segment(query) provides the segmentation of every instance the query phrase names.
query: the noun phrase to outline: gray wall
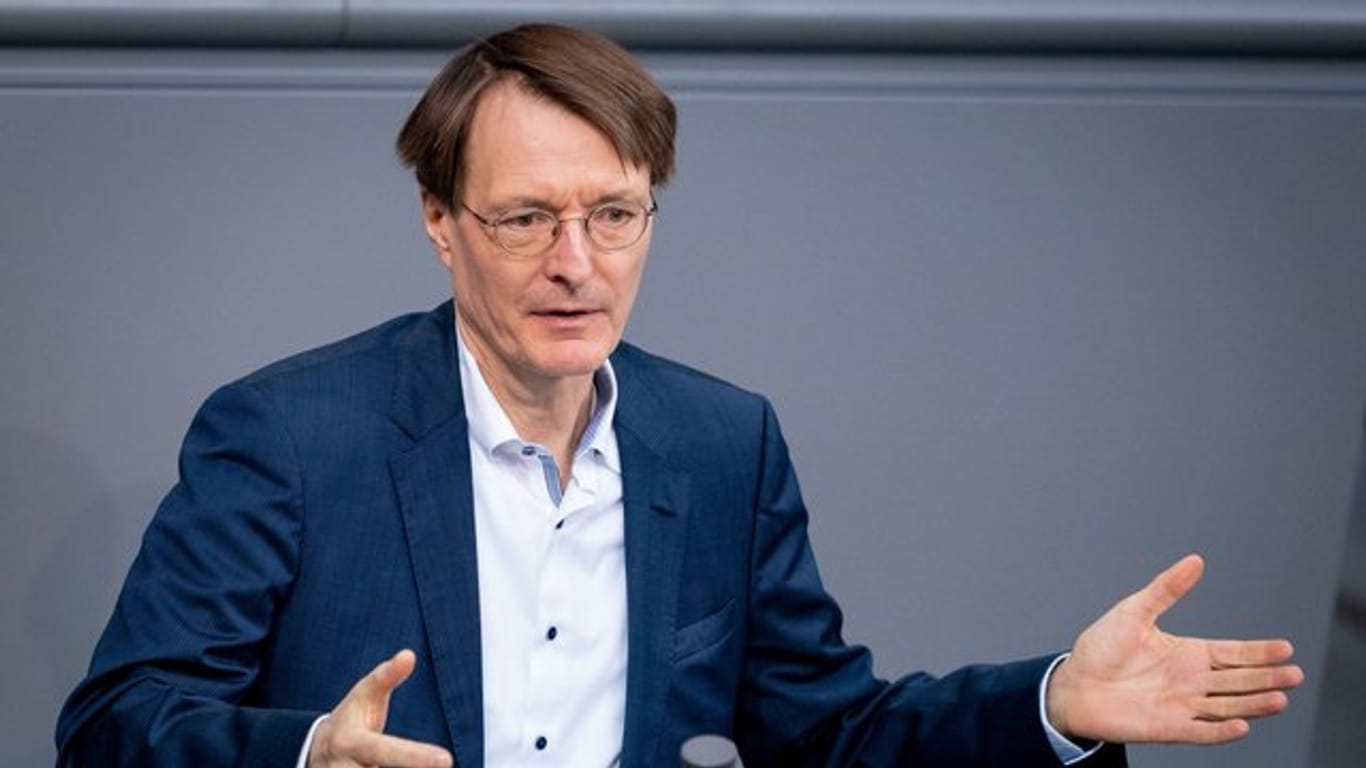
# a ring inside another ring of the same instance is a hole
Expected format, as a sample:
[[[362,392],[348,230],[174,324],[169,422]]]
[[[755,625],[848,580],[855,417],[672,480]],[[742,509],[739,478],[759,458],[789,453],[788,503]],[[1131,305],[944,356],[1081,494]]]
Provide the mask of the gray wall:
[[[939,51],[649,51],[645,59],[681,105],[680,179],[664,193],[650,269],[629,338],[770,394],[782,415],[814,517],[812,535],[829,585],[848,610],[847,636],[877,648],[880,671],[934,669],[1061,649],[1098,612],[1185,551],[1204,551],[1211,567],[1205,583],[1169,617],[1169,629],[1209,635],[1291,635],[1310,677],[1291,712],[1222,750],[1136,748],[1135,766],[1306,765],[1324,681],[1350,679],[1326,666],[1366,394],[1366,216],[1366,64],[1340,44],[1309,58],[1284,35],[1252,55],[1130,55],[1133,45],[1066,50],[1057,36],[1030,53],[986,45]],[[0,323],[0,498],[6,718],[0,718],[0,766],[51,763],[50,729],[61,699],[80,676],[148,517],[174,476],[177,441],[196,405],[215,386],[274,358],[442,299],[446,281],[420,234],[413,185],[391,159],[392,136],[445,50],[0,48]],[[1340,621],[1333,647],[1347,665],[1359,633]],[[1362,737],[1337,726],[1320,743],[1360,751]],[[1341,707],[1327,698],[1318,722],[1332,724]]]

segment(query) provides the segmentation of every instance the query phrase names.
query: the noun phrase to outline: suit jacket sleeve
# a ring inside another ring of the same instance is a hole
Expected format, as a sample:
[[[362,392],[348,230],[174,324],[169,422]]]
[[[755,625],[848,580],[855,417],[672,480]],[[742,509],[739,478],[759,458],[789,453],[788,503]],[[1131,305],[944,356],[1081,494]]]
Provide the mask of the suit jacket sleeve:
[[[1038,689],[1051,657],[1000,665],[966,667],[939,679],[920,672],[890,683],[874,678],[867,649],[846,645],[840,637],[841,613],[820,582],[806,532],[807,515],[788,453],[772,410],[765,406],[763,449],[754,536],[748,641],[736,735],[748,763],[760,766],[1056,766],[1060,764],[1046,738],[1038,711]],[[1112,747],[1083,762],[1086,767],[1124,765],[1123,748]]]
[[[96,649],[88,677],[71,695],[58,720],[57,737],[60,766],[218,766],[292,764],[317,713],[252,707],[253,685],[262,667],[261,648],[278,605],[287,598],[295,574],[302,531],[299,504],[301,482],[292,445],[269,404],[251,385],[237,383],[217,392],[201,409],[185,438],[180,461],[180,483],[169,493],[148,529],[108,625]]]

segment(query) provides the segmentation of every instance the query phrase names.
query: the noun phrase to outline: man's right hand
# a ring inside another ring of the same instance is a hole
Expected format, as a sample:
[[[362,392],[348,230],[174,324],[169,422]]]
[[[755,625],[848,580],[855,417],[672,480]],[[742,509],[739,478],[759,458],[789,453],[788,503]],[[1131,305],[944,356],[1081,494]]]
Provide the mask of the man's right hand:
[[[354,685],[345,697],[319,725],[310,748],[307,765],[311,768],[326,768],[387,766],[393,768],[451,768],[454,759],[445,749],[432,745],[383,734],[391,693],[410,676],[416,665],[416,656],[406,648],[380,664]]]

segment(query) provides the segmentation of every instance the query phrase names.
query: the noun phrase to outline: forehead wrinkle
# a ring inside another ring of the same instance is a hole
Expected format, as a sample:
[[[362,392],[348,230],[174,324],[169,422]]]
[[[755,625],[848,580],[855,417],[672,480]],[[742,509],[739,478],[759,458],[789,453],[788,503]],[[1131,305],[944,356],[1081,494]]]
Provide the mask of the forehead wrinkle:
[[[502,200],[496,195],[491,195],[487,202],[499,211],[527,208],[539,209],[551,212],[562,212],[566,206],[560,205],[548,198],[534,195],[516,195]],[[593,209],[606,204],[630,202],[648,206],[648,200],[640,200],[634,189],[624,187],[618,190],[607,191],[581,201],[582,206],[587,209]]]
[[[482,190],[482,202],[501,209],[516,207],[534,207],[555,211],[567,209],[575,205],[590,208],[612,201],[631,201],[646,204],[649,194],[648,175],[639,172],[636,179],[626,178],[594,179],[588,173],[569,179],[555,179],[537,178],[523,174],[503,174],[491,179]],[[583,181],[576,180],[583,177],[590,177]]]

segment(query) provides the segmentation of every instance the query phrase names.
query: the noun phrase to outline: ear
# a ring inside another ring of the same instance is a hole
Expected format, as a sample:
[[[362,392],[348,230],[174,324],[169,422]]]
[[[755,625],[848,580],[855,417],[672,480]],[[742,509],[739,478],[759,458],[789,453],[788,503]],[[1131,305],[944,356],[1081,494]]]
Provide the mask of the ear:
[[[437,256],[448,269],[451,267],[454,254],[454,214],[449,207],[424,189],[421,193],[421,206],[424,228]]]

